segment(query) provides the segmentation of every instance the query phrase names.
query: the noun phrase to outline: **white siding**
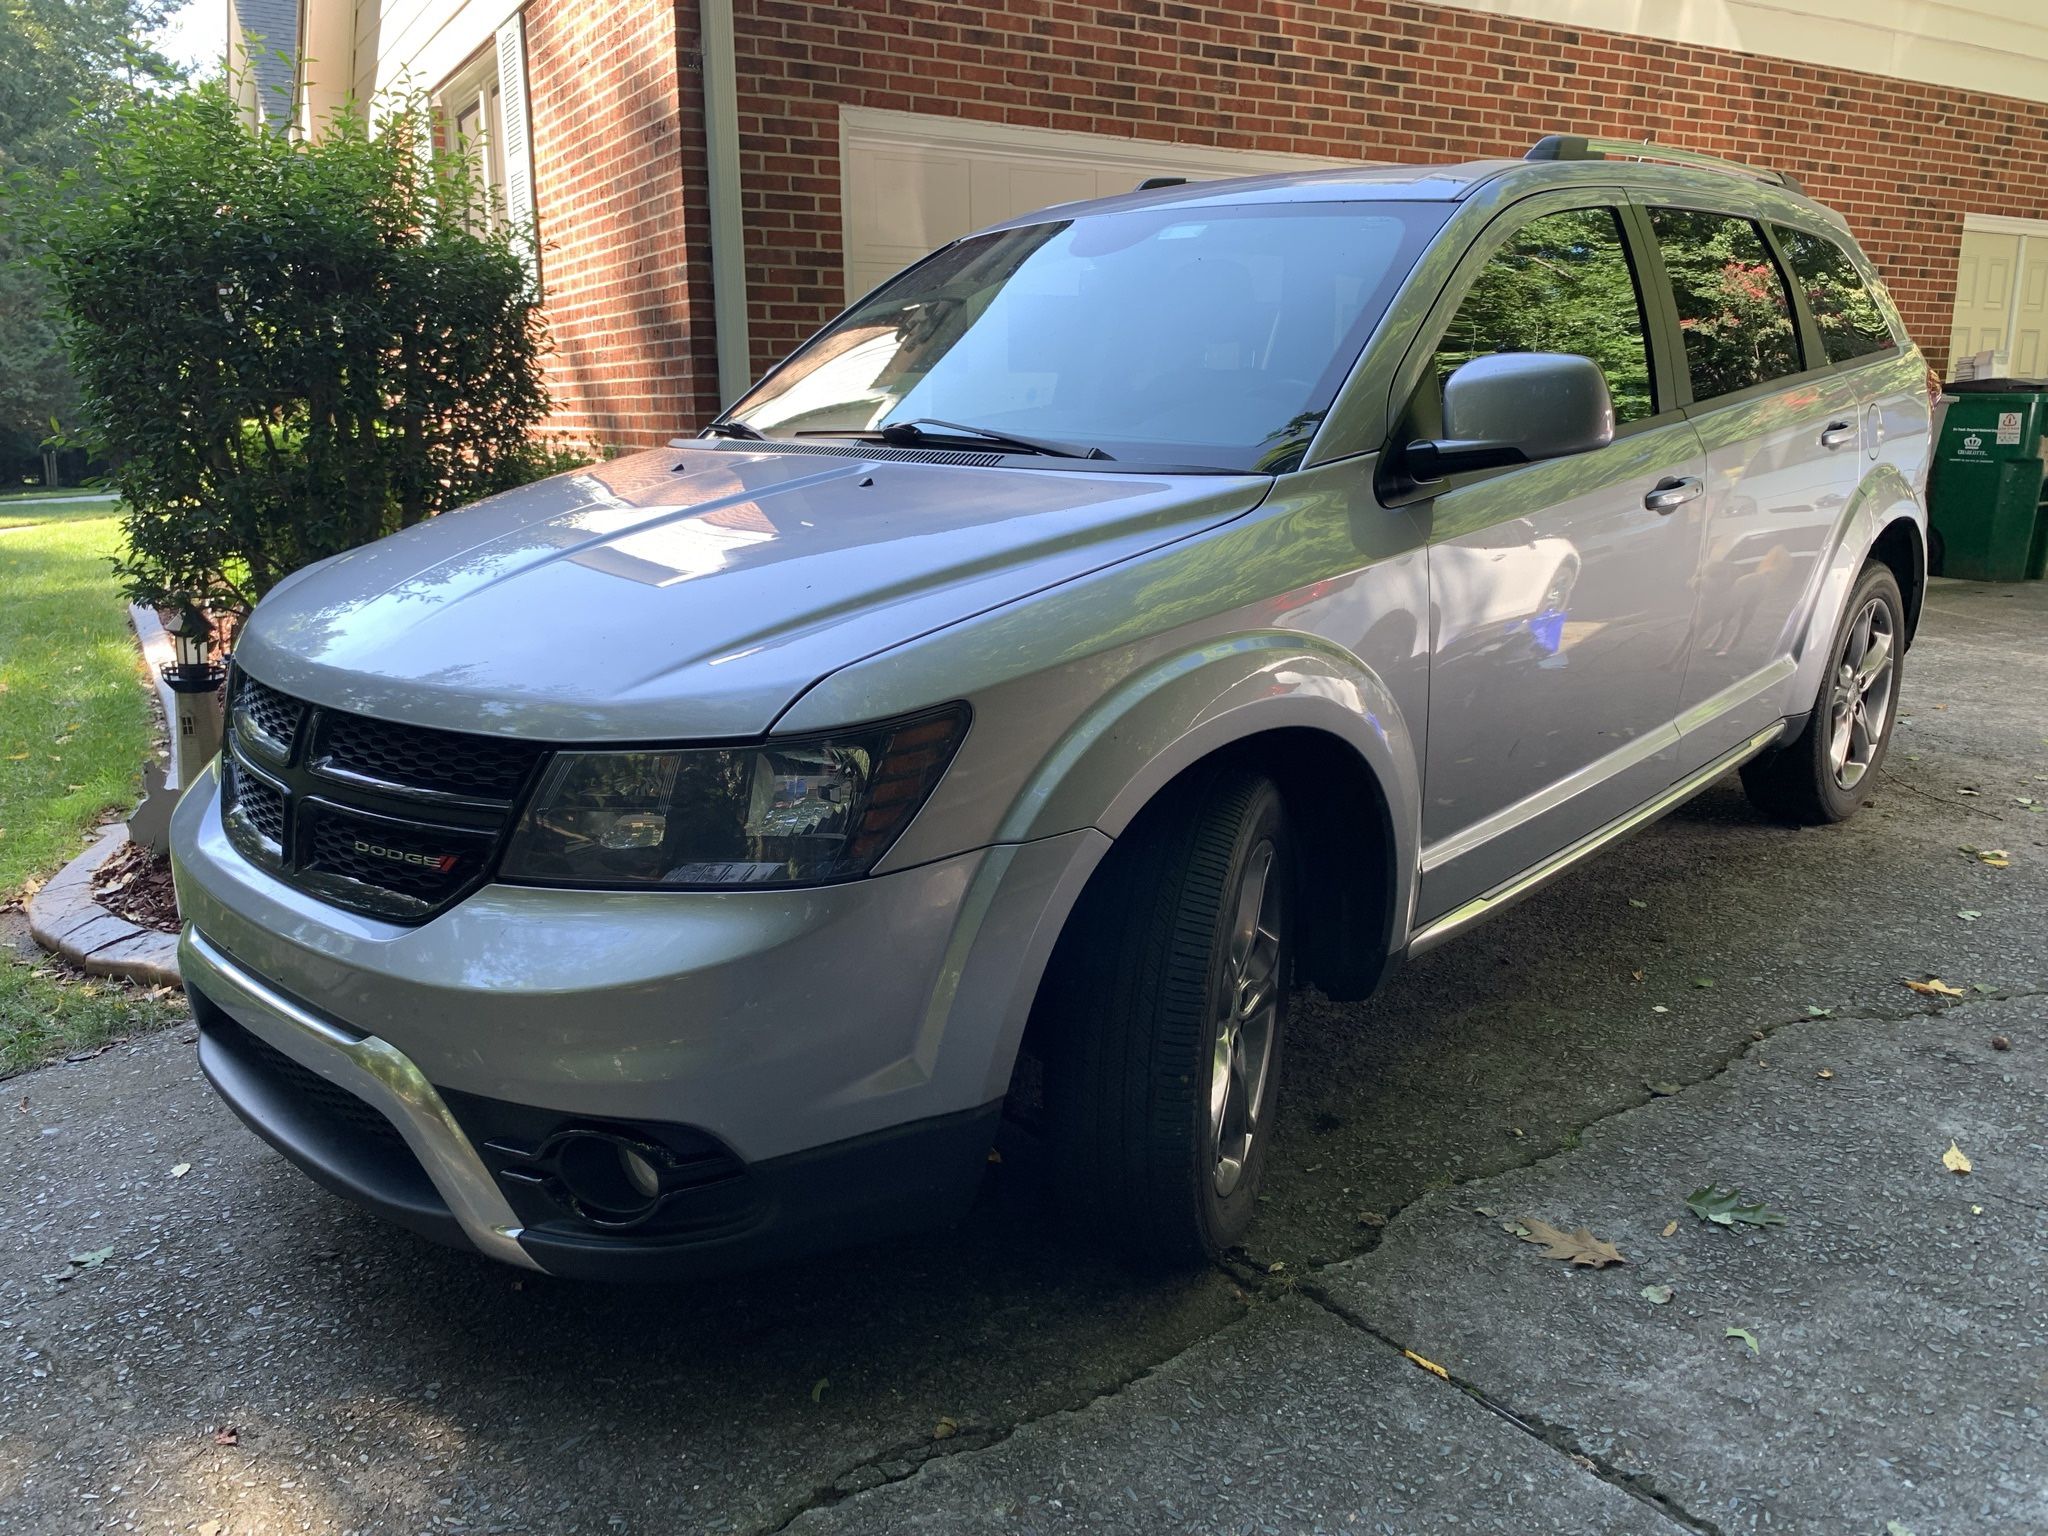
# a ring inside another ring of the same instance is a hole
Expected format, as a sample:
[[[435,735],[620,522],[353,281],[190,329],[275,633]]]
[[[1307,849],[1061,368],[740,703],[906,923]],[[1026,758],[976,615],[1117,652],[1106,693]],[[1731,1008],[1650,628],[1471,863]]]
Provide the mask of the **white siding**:
[[[1462,9],[1710,46],[1994,94],[2048,102],[2048,0],[1447,0]]]

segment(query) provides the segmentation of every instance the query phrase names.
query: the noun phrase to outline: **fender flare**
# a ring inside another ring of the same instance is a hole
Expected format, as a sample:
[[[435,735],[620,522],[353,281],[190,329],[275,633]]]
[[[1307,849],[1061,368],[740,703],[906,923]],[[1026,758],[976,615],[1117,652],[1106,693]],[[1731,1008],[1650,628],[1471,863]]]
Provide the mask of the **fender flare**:
[[[1921,499],[1903,474],[1890,464],[1881,464],[1865,477],[1837,525],[1824,563],[1814,585],[1814,596],[1796,655],[1795,673],[1786,685],[1787,714],[1804,715],[1820,694],[1829,652],[1856,580],[1875,546],[1895,525],[1910,526],[1917,579],[1906,596],[1908,636],[1916,627],[1927,567],[1926,533],[1927,515]]]

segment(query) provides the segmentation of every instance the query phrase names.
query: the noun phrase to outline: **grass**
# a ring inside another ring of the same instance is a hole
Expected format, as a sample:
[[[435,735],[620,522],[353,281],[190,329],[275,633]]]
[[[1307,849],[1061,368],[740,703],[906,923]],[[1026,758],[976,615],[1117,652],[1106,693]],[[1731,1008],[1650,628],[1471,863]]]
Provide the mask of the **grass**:
[[[107,813],[124,811],[134,803],[142,763],[151,743],[151,722],[138,657],[109,561],[119,547],[118,508],[109,503],[65,504],[64,499],[27,500],[0,500],[0,903],[20,895],[31,882],[45,879],[83,846],[83,834]],[[0,961],[0,1077],[47,1058],[167,1021],[182,1011],[175,1000],[117,983],[84,978],[51,961],[21,961],[10,954]]]

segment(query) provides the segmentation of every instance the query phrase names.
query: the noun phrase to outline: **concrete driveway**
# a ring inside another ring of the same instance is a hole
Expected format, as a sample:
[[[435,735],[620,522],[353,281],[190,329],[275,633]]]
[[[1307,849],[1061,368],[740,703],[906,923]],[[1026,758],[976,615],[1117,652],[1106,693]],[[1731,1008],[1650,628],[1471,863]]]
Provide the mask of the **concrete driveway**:
[[[2048,723],[2048,590],[1937,583],[1905,675],[1905,718],[1871,808],[1846,827],[1795,833],[1760,822],[1730,783],[1500,921],[1418,964],[1371,1005],[1299,1007],[1272,1190],[1248,1253],[1225,1269],[1165,1279],[1131,1274],[1060,1244],[1002,1178],[963,1227],[924,1240],[682,1291],[617,1291],[532,1280],[368,1223],[303,1180],[214,1103],[177,1033],[7,1082],[0,1106],[0,1527],[10,1531],[529,1531],[1904,1532],[1928,1536],[2048,1530],[2048,812]],[[1534,1217],[1614,1242],[1629,1264],[1591,1271],[1548,1259],[1511,1229]],[[1713,1181],[1770,1204],[1784,1225],[1720,1228],[1687,1212],[1686,1194]],[[1945,1002],[1902,985],[1930,974],[1963,991]],[[1962,848],[2007,850],[1997,870]],[[1943,1166],[1953,1140],[1975,1171]]]

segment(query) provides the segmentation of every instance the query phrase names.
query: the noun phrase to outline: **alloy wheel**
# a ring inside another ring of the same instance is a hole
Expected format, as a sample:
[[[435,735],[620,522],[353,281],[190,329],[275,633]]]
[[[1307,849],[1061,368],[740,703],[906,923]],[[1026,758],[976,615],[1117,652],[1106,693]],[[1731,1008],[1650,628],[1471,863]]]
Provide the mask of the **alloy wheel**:
[[[1837,786],[1846,791],[1856,789],[1873,764],[1884,739],[1892,708],[1896,642],[1891,608],[1881,598],[1873,597],[1864,605],[1852,623],[1831,692],[1830,709],[1829,759]]]
[[[1240,886],[1217,1004],[1219,1010],[1209,1089],[1211,1131],[1215,1157],[1211,1180],[1217,1197],[1227,1198],[1243,1179],[1266,1114],[1281,1000],[1282,882],[1275,878],[1276,850],[1268,840],[1251,851]]]

